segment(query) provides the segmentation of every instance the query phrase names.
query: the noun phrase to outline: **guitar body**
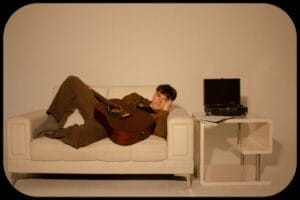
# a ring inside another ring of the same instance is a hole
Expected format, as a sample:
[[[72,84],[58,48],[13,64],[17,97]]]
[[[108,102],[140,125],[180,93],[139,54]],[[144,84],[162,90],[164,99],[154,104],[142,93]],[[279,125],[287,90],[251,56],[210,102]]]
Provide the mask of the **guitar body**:
[[[115,143],[121,145],[130,145],[138,142],[145,139],[152,134],[155,127],[155,122],[153,118],[150,114],[132,107],[127,104],[119,99],[110,99],[112,103],[120,105],[124,111],[128,112],[131,114],[129,117],[121,118],[116,118],[109,112],[106,104],[100,101],[95,105],[94,116],[97,121],[102,125],[103,125],[107,132],[109,138]]]

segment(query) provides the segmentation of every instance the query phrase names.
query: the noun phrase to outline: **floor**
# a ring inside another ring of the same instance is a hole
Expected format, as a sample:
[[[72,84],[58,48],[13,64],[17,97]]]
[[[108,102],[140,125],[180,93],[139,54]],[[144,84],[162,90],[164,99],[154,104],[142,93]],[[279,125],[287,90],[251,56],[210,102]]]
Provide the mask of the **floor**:
[[[25,179],[21,179],[16,182],[15,187],[17,190],[27,195],[35,197],[207,197],[211,196],[216,197],[230,197],[234,196],[243,197],[254,197],[261,196],[261,197],[273,195],[274,191],[276,191],[274,184],[266,185],[244,185],[240,186],[236,185],[230,186],[202,186],[197,178],[194,176],[191,187],[189,188],[185,178],[171,175],[50,175],[39,175],[41,176],[31,177]]]

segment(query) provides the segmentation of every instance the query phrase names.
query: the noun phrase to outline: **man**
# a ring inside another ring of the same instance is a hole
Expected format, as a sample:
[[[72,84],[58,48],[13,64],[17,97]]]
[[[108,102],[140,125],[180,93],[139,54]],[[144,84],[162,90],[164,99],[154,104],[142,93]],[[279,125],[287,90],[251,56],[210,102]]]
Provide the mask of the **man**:
[[[76,148],[82,147],[107,137],[105,129],[100,123],[98,123],[94,117],[94,108],[98,101],[92,89],[76,76],[69,76],[64,80],[52,102],[47,111],[48,117],[34,132],[34,137],[46,136],[52,138],[58,138],[63,142]],[[171,86],[167,84],[163,85],[158,85],[151,101],[143,97],[136,93],[129,94],[122,98],[124,102],[133,107],[149,112],[154,119],[156,125],[153,134],[165,138],[167,137],[167,117],[169,113],[169,109],[173,102],[177,96],[177,91]],[[71,126],[64,128],[63,127],[68,117],[77,107],[84,120],[84,124],[80,125],[75,124]]]

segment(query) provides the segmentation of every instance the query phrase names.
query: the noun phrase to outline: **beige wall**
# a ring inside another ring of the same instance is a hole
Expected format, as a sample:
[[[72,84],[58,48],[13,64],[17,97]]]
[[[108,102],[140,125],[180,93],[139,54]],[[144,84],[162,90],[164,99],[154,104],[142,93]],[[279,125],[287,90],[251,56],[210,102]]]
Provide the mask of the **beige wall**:
[[[274,154],[263,157],[263,165],[271,168],[264,171],[266,178],[273,180],[281,190],[291,181],[296,165],[296,31],[293,23],[287,14],[279,8],[269,4],[118,4],[31,4],[17,10],[8,21],[4,33],[4,118],[47,107],[51,100],[52,87],[58,85],[70,74],[77,75],[91,85],[144,85],[164,83],[170,83],[176,87],[179,95],[177,102],[185,106],[190,113],[203,111],[203,78],[222,78],[241,77],[241,94],[246,99],[249,112],[269,117],[274,120]]]

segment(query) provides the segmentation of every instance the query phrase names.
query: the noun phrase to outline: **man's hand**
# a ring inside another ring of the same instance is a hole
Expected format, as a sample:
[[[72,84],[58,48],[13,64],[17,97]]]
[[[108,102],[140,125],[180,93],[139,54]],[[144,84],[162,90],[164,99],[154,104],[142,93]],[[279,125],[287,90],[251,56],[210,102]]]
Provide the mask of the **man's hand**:
[[[163,108],[164,111],[169,111],[170,108],[173,102],[172,100],[168,100],[168,101]]]

